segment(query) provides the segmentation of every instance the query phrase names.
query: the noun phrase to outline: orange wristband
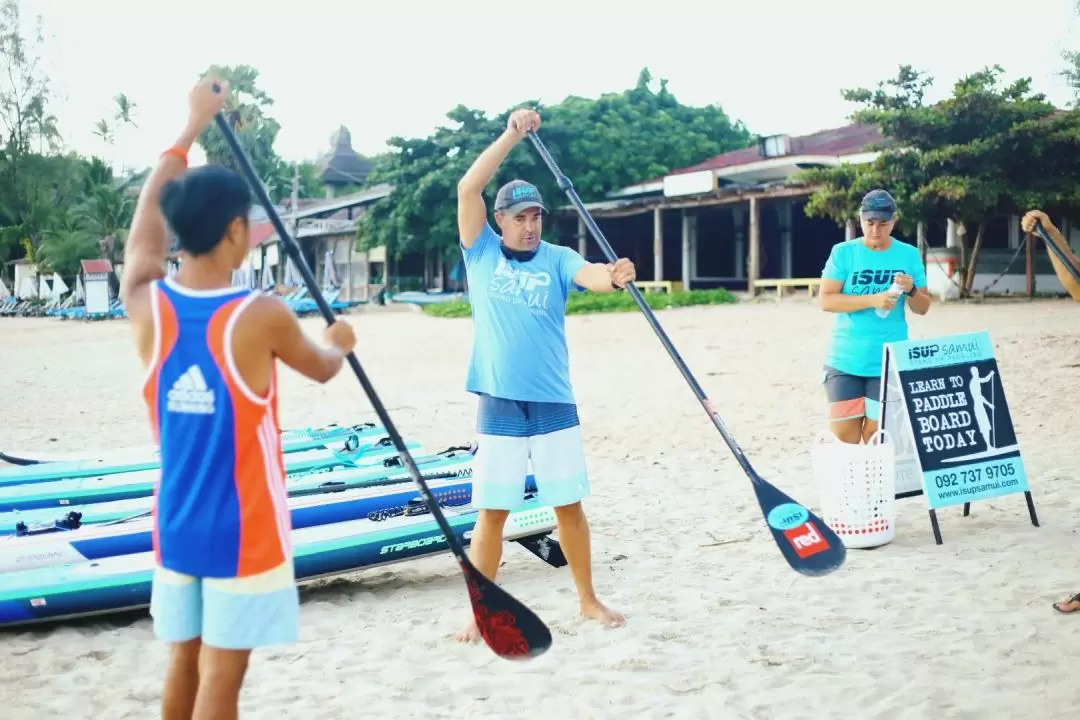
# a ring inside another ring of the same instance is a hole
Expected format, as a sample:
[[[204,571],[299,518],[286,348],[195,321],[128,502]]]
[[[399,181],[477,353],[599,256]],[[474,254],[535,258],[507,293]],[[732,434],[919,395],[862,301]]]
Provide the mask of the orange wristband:
[[[162,153],[162,157],[168,155],[172,155],[178,158],[183,164],[185,168],[188,166],[188,153],[181,148],[174,146],[169,148]]]

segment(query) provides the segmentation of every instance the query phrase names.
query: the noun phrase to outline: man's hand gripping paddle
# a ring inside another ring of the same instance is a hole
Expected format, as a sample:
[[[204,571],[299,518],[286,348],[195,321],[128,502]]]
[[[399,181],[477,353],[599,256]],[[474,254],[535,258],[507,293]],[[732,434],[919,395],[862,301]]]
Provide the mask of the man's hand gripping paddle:
[[[818,517],[758,475],[735,440],[728,431],[719,415],[663,330],[638,289],[631,283],[627,288],[654,331],[751,481],[761,508],[773,536],[783,555],[792,568],[801,573],[813,576],[827,574],[839,568],[845,560],[846,549],[835,533]],[[534,132],[528,132],[529,139],[555,177],[559,186],[569,198],[608,260],[613,263],[617,260],[616,254],[588,211],[583,205],[570,181],[560,170],[545,146]]]
[[[349,352],[347,359],[412,478],[418,487],[427,506],[445,536],[448,545],[463,571],[476,623],[483,639],[496,654],[506,659],[529,659],[539,656],[549,649],[552,643],[551,633],[543,621],[527,607],[487,578],[472,564],[429,489],[400,435],[354,353]],[[251,188],[266,211],[287,252],[300,271],[306,285],[329,326],[335,318],[295,240],[287,231],[224,115],[220,112],[215,118],[215,122],[229,145]]]

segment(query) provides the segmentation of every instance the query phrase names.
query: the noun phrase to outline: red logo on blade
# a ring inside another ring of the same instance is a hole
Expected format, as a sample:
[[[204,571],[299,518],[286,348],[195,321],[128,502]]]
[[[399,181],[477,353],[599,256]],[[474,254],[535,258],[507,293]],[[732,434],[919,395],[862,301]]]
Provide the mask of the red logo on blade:
[[[791,544],[799,558],[803,559],[829,549],[829,545],[824,539],[816,527],[810,520],[800,526],[783,532],[785,536]]]

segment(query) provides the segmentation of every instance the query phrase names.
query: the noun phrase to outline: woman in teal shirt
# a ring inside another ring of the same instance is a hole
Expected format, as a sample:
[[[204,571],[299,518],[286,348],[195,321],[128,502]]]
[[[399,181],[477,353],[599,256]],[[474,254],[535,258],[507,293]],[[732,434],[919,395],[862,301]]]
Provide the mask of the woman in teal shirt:
[[[869,439],[876,430],[880,419],[880,395],[883,348],[886,343],[908,339],[905,305],[918,315],[925,315],[930,305],[924,269],[918,248],[894,239],[891,234],[897,220],[895,200],[886,190],[876,189],[866,194],[861,203],[860,216],[863,236],[834,246],[822,272],[820,304],[822,310],[837,314],[824,368],[823,381],[827,397],[830,428],[840,441],[856,444]]]

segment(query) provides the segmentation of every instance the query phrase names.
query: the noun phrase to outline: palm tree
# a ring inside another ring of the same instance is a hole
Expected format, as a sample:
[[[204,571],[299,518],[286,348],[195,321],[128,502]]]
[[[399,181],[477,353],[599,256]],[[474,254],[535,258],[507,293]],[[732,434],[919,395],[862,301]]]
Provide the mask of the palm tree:
[[[114,130],[105,119],[101,119],[96,122],[92,133],[99,138],[107,145],[112,145],[115,139]]]
[[[137,124],[133,121],[133,115],[137,104],[130,101],[126,94],[122,93],[118,93],[114,98],[117,108],[115,119],[123,124],[127,124],[137,128]]]
[[[137,104],[133,102],[123,93],[118,93],[114,98],[116,108],[114,120],[121,125],[129,125],[134,128],[138,127],[133,118]],[[123,148],[121,148],[121,161],[120,174],[122,177],[125,173],[125,169],[123,159]]]

